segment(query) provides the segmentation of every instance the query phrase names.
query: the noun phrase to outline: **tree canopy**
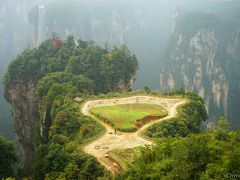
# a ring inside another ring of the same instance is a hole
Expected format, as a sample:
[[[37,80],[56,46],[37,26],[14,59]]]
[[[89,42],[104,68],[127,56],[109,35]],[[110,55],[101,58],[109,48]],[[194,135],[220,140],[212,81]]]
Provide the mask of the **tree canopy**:
[[[200,133],[200,131],[201,123],[207,119],[207,113],[205,108],[203,99],[194,93],[186,93],[182,91],[180,91],[175,93],[179,94],[177,93],[181,92],[187,99],[188,97],[188,102],[177,109],[178,113],[177,116],[166,121],[152,125],[145,131],[145,135],[151,138],[173,137],[184,137],[191,133]]]
[[[17,161],[17,155],[15,149],[14,144],[6,139],[2,136],[0,134],[0,179],[6,178],[9,177],[13,177],[15,176],[14,167],[16,165]]]
[[[183,138],[164,138],[159,140],[153,147],[143,148],[140,156],[135,158],[135,160],[124,174],[117,177],[116,179],[221,179],[225,179],[227,176],[240,174],[240,132],[223,132],[218,129],[211,132],[200,134],[193,134]],[[221,138],[223,133],[225,138]],[[221,136],[218,136],[220,132]]]
[[[26,50],[17,57],[10,65],[7,73],[5,77],[5,87],[9,86],[11,83],[22,82],[28,82],[28,81],[37,83],[42,78],[49,83],[52,81],[57,82],[69,81],[79,85],[78,89],[81,91],[88,91],[96,94],[101,93],[106,93],[110,91],[117,91],[129,88],[138,68],[138,64],[136,56],[130,53],[126,46],[115,47],[110,51],[107,50],[97,45],[92,41],[87,42],[82,40],[75,41],[74,37],[70,36],[58,46],[54,45],[55,40],[60,38],[56,37],[47,40],[40,45],[38,49]],[[80,87],[82,83],[84,87]]]

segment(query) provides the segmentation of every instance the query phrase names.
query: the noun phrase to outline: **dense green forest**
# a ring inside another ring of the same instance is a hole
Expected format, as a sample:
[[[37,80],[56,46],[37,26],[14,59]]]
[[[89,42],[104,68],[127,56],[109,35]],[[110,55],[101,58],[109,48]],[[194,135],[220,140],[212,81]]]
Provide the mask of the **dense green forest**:
[[[11,83],[15,83],[21,81],[29,81],[36,82],[44,77],[44,81],[54,81],[55,83],[59,82],[63,83],[64,82],[72,84],[69,80],[70,79],[77,84],[81,84],[76,81],[84,81],[90,86],[92,85],[91,89],[92,93],[96,93],[107,92],[111,90],[120,90],[122,85],[126,88],[130,86],[130,82],[134,77],[138,66],[137,61],[135,56],[131,54],[125,46],[115,47],[110,51],[107,50],[98,46],[92,41],[88,42],[80,40],[77,43],[72,36],[69,36],[65,42],[62,42],[59,38],[55,37],[44,42],[38,49],[26,50],[21,54],[9,66],[8,71],[5,77],[5,90]],[[78,87],[77,88],[81,91],[85,91],[91,87]],[[49,87],[39,87],[39,89],[43,88],[46,91]],[[43,96],[42,92],[40,92],[39,96]],[[43,76],[47,75],[47,77]]]
[[[240,170],[240,132],[229,131],[230,123],[224,119],[220,119],[217,124],[214,131],[198,134],[192,134],[184,138],[159,138],[153,147],[142,148],[140,157],[135,157],[134,162],[129,165],[128,171],[116,178],[117,179],[189,179],[224,179],[231,178],[229,179],[239,178]]]
[[[69,91],[70,95],[71,93],[65,83],[61,85],[57,85],[50,89],[48,94],[55,93],[55,99],[52,105],[51,114],[51,120],[52,118],[51,126],[48,132],[48,139],[43,143],[41,140],[40,134],[36,133],[35,142],[37,147],[35,159],[34,163],[33,176],[34,179],[71,179],[97,179],[97,177],[105,176],[105,171],[94,158],[87,155],[80,151],[83,144],[89,141],[93,137],[98,135],[104,131],[103,127],[101,126],[95,121],[80,114],[79,103],[74,103],[69,97],[64,95],[64,90]],[[59,94],[56,94],[56,90],[54,93],[54,88],[59,88]]]
[[[205,108],[203,99],[194,93],[187,93],[183,92],[177,94],[182,94],[184,97],[188,99],[188,102],[177,109],[178,113],[179,114],[175,117],[166,121],[156,124],[153,125],[145,131],[145,135],[151,138],[176,137],[184,137],[191,133],[200,133],[201,131],[201,123],[206,120],[207,120],[207,113]]]

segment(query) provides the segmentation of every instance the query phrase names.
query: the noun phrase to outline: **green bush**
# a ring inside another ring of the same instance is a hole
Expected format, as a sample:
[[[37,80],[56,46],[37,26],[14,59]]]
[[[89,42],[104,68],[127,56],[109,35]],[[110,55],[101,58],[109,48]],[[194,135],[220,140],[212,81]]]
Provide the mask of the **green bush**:
[[[17,155],[15,149],[14,144],[6,139],[2,136],[0,134],[0,179],[3,179],[9,177],[15,177],[15,173],[14,171],[17,161]]]
[[[178,111],[177,117],[172,118],[167,120],[153,125],[148,128],[144,133],[147,136],[151,138],[175,137],[184,137],[191,133],[198,133],[200,132],[200,128],[201,122],[206,120],[207,118],[207,112],[206,112],[203,99],[197,95],[193,93],[185,93],[184,91],[183,95],[187,98],[188,98],[188,102],[185,104],[177,108],[177,113]]]

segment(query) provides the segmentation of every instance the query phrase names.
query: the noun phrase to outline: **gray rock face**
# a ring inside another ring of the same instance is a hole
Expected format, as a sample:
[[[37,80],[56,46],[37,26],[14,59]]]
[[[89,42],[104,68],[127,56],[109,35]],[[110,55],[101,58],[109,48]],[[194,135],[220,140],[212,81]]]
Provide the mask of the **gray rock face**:
[[[34,83],[30,82],[26,82],[26,83],[19,81],[20,82],[13,83],[8,86],[5,92],[5,96],[8,101],[12,106],[12,112],[14,123],[14,128],[17,138],[18,141],[20,145],[22,153],[22,160],[24,169],[28,171],[32,168],[31,167],[33,160],[34,151],[34,147],[33,143],[35,126],[38,119],[38,113],[37,100],[34,95]]]
[[[240,105],[239,92],[239,88],[240,80],[239,76],[240,60],[240,25],[236,26],[233,28],[227,27],[229,23],[217,22],[214,17],[207,17],[203,14],[196,14],[197,18],[200,22],[186,22],[189,17],[185,16],[176,19],[176,23],[167,57],[168,60],[165,64],[163,71],[162,69],[160,81],[161,89],[166,90],[184,86],[187,90],[196,91],[205,99],[210,117],[214,120],[220,116],[224,116],[230,119],[234,125],[240,126],[240,122],[237,120],[240,114],[236,107]]]

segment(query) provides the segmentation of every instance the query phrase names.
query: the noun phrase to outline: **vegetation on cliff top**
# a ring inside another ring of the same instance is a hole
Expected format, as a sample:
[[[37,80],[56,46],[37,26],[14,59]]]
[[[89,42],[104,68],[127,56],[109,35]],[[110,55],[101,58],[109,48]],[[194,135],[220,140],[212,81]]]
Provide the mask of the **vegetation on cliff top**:
[[[35,95],[40,100],[37,102],[39,109],[36,115],[39,119],[36,128],[36,134],[34,138],[35,150],[35,157],[32,175],[34,179],[92,179],[96,179],[105,175],[105,171],[94,158],[82,153],[81,148],[83,144],[104,132],[104,128],[95,121],[82,115],[79,108],[80,104],[73,102],[74,97],[84,97],[88,95],[124,90],[129,88],[137,70],[138,64],[135,55],[131,54],[125,46],[115,47],[110,51],[99,46],[94,43],[80,40],[76,42],[73,37],[69,36],[63,43],[59,38],[54,37],[45,41],[36,49],[26,50],[15,59],[10,65],[4,81],[6,92],[18,83],[23,85],[32,84],[35,91]],[[7,99],[10,94],[6,94]]]
[[[158,140],[156,144],[152,147],[142,148],[140,156],[136,156],[134,161],[128,166],[128,170],[123,175],[119,175],[116,179],[221,179],[232,178],[240,174],[240,132],[229,132],[229,128],[230,126],[226,120],[221,119],[217,125],[217,128],[211,132],[200,134],[193,134],[183,138],[163,138]]]
[[[120,90],[124,88],[127,88],[131,85],[130,82],[134,78],[138,65],[135,55],[130,53],[126,46],[115,47],[110,51],[107,50],[98,46],[92,41],[88,42],[80,40],[76,43],[73,37],[69,36],[66,41],[56,44],[56,37],[45,41],[38,49],[26,50],[21,54],[10,64],[4,81],[5,89],[12,83],[21,82],[31,82],[36,83],[45,76],[54,76],[54,82],[59,81],[64,81],[61,77],[66,76],[65,82],[68,82],[70,79],[79,85],[78,81],[87,80],[91,81],[91,88],[92,92],[97,93],[103,92],[104,93],[111,91]],[[78,87],[81,92],[86,88]],[[58,72],[64,72],[67,74],[60,73]],[[50,73],[58,73],[53,75]]]
[[[130,81],[133,79],[137,69],[137,62],[136,57],[129,52],[125,46],[119,47],[115,47],[111,52],[96,45],[92,42],[78,41],[78,45],[76,45],[73,38],[69,37],[60,47],[54,47],[50,40],[45,42],[48,48],[59,48],[57,55],[51,55],[46,58],[50,60],[41,65],[46,72],[39,76],[35,89],[36,95],[40,97],[41,101],[39,108],[40,119],[39,126],[42,126],[43,132],[40,137],[40,132],[36,135],[35,142],[37,148],[33,172],[34,179],[57,179],[61,178],[72,179],[96,179],[105,175],[105,171],[94,158],[86,155],[80,151],[83,144],[89,141],[93,138],[104,132],[104,128],[95,121],[87,117],[83,116],[80,112],[79,104],[71,101],[77,96],[83,98],[87,95],[127,89],[131,85]],[[14,75],[9,74],[9,79],[15,79]]]

